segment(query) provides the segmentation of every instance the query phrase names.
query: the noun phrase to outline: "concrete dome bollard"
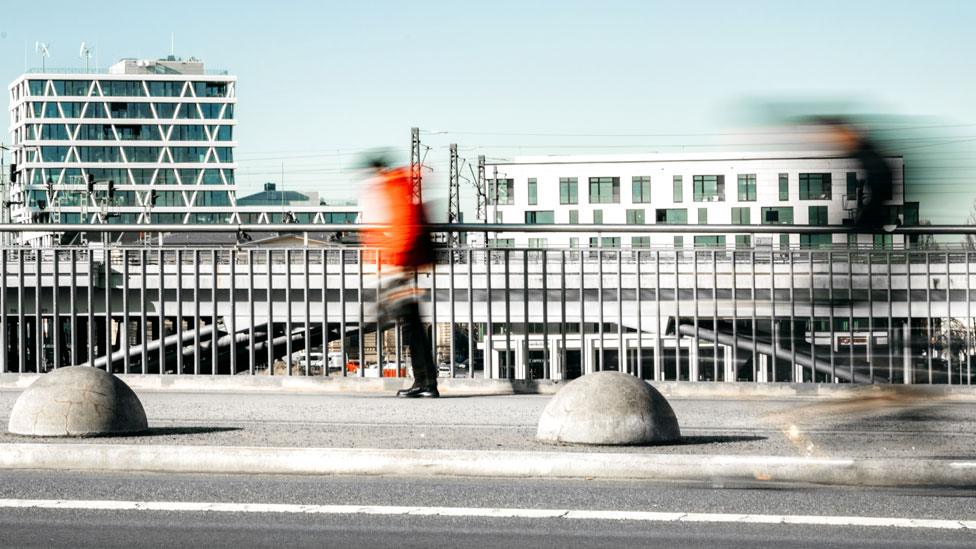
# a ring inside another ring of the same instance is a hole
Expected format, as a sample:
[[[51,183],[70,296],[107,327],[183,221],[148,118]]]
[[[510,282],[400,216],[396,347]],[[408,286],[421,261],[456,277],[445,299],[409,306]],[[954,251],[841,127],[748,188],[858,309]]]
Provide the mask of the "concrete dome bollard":
[[[100,369],[84,366],[73,366],[57,369],[38,378],[16,400],[9,419],[8,430],[14,434],[34,436],[93,436],[115,434],[128,434],[146,431],[148,426],[144,408],[135,393],[121,379]]]
[[[542,413],[537,430],[537,439],[544,442],[610,445],[629,445],[679,441],[681,436],[677,420],[668,402],[657,390],[642,380],[620,372],[606,371],[586,375],[570,382],[555,395]]]

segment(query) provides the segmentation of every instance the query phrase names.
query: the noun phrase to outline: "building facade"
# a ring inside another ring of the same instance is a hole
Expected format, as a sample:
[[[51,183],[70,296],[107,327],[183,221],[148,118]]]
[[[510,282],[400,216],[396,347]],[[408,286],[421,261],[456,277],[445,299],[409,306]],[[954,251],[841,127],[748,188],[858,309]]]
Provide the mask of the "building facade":
[[[223,71],[206,71],[202,62],[192,59],[185,61],[171,57],[163,60],[123,60],[103,72],[46,70],[24,74],[10,84],[10,128],[13,138],[13,164],[8,205],[13,223],[216,223],[232,221],[235,213],[234,110],[236,103],[236,78]]]
[[[824,153],[713,153],[551,157],[520,157],[511,162],[486,165],[488,222],[539,224],[620,224],[743,225],[743,233],[719,234],[660,234],[533,233],[514,236],[498,234],[488,242],[494,246],[543,247],[742,247],[765,246],[819,247],[856,244],[860,245],[896,246],[904,244],[903,237],[891,235],[799,234],[749,235],[748,225],[842,225],[852,219],[857,206],[858,189],[865,176],[855,160]],[[904,162],[899,156],[888,159],[894,174],[892,197],[887,203],[892,223],[918,224],[918,204],[904,202]]]
[[[236,202],[238,221],[247,224],[285,223],[289,222],[304,223],[347,224],[356,223],[359,215],[356,200],[322,200],[318,192],[278,190],[275,183],[269,182],[264,185],[263,191],[246,196],[239,197]]]

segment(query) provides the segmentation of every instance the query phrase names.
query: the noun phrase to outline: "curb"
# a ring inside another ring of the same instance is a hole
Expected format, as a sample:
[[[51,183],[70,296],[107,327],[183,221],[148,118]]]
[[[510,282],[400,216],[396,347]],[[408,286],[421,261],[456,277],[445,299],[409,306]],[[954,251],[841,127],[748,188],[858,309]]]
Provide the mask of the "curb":
[[[679,481],[755,481],[856,486],[934,486],[976,487],[976,462],[932,459],[817,458],[760,456],[643,455],[612,453],[488,451],[457,450],[375,449],[114,445],[107,444],[16,443],[0,445],[0,470],[27,469],[130,472],[234,474],[368,475],[534,478]]]
[[[667,398],[706,399],[831,399],[912,397],[976,403],[976,386],[918,385],[869,385],[790,383],[712,382],[663,381],[649,383]],[[317,394],[391,394],[408,385],[409,378],[309,377],[303,376],[198,376],[116,374],[135,391],[174,392],[214,392]],[[494,380],[455,378],[444,378],[437,384],[444,395],[554,395],[569,381],[533,380]],[[24,390],[42,374],[2,373],[0,377],[0,390]]]

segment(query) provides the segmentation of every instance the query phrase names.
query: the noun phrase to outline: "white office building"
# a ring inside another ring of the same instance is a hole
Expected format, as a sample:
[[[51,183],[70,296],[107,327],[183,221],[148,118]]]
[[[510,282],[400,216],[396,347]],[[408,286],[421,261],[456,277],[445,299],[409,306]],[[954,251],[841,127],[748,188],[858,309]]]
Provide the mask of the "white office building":
[[[10,83],[10,127],[14,146],[11,188],[7,199],[13,223],[217,223],[235,220],[234,114],[236,77],[221,71],[205,70],[202,61],[171,58],[160,60],[123,59],[105,71],[33,70]]]
[[[495,234],[490,244],[501,247],[688,247],[693,246],[726,247],[783,246],[807,247],[856,244],[860,246],[903,246],[903,237],[895,235],[795,234],[786,233],[755,237],[749,234],[748,225],[841,225],[851,220],[857,205],[858,187],[865,177],[856,160],[827,153],[696,153],[595,156],[562,156],[518,157],[513,161],[486,165],[488,222],[540,224],[694,224],[743,225],[743,233],[716,234],[564,233]],[[888,204],[891,222],[909,225],[918,223],[918,204],[904,202],[904,163],[901,157],[888,158],[893,171],[893,192]]]

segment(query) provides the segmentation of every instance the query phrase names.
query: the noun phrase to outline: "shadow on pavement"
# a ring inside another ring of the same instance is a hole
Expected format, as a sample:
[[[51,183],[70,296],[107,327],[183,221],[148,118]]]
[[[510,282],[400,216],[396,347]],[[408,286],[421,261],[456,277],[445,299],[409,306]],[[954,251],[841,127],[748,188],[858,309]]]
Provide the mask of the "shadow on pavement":
[[[724,443],[739,442],[750,442],[754,441],[767,440],[769,437],[752,435],[743,435],[739,436],[735,435],[699,435],[697,436],[682,436],[679,442],[671,444],[676,446],[685,445],[698,445]]]
[[[214,427],[198,426],[196,427],[153,427],[144,432],[127,436],[143,437],[160,436],[185,435],[205,434],[244,430],[240,427]]]

